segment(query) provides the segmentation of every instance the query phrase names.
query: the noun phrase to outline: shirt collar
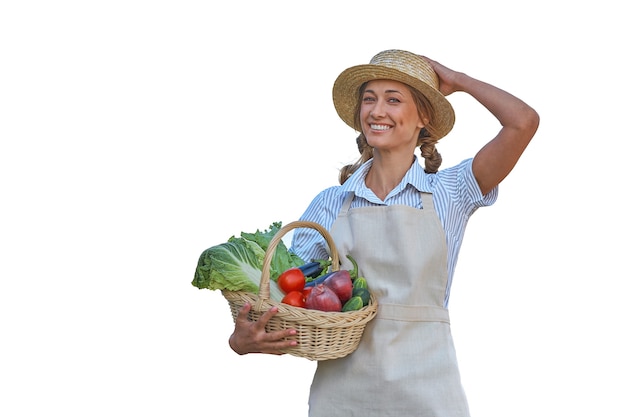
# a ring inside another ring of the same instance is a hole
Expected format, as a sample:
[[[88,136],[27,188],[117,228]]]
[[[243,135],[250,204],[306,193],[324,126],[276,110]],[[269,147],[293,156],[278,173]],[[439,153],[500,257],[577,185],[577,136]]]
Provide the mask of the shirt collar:
[[[412,165],[398,185],[387,197],[387,199],[403,191],[409,184],[419,191],[431,193],[433,189],[431,174],[426,173],[419,163],[416,156]],[[341,191],[346,192],[354,192],[356,196],[362,197],[379,204],[384,204],[373,192],[366,187],[365,182],[365,178],[372,164],[372,159],[369,159],[351,175],[341,187]]]

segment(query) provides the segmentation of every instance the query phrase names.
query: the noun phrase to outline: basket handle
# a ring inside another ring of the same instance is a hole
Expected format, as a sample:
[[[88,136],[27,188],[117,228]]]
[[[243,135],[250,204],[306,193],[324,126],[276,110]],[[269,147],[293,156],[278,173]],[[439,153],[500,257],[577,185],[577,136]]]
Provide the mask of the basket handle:
[[[282,227],[274,236],[268,245],[263,263],[259,288],[259,301],[269,299],[269,283],[271,272],[271,261],[276,248],[287,233],[293,229],[298,228],[311,228],[317,230],[325,239],[329,247],[331,255],[331,266],[333,271],[339,270],[339,258],[337,249],[333,240],[329,232],[324,227],[317,223],[308,221],[294,221]]]

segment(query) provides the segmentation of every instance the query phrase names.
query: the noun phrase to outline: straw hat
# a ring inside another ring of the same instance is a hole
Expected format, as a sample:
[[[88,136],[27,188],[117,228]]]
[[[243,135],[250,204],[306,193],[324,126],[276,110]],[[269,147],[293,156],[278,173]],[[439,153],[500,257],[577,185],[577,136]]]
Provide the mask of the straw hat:
[[[379,79],[387,79],[402,82],[420,91],[430,102],[434,109],[435,116],[431,123],[443,138],[452,128],[455,121],[455,115],[452,106],[439,90],[439,81],[438,77],[428,62],[421,57],[410,52],[399,50],[386,50],[375,55],[367,65],[360,65],[351,67],[343,71],[336,80],[333,89],[333,99],[336,110],[342,120],[351,127],[358,130],[354,123],[354,112],[358,104],[358,91],[361,85],[366,82]]]

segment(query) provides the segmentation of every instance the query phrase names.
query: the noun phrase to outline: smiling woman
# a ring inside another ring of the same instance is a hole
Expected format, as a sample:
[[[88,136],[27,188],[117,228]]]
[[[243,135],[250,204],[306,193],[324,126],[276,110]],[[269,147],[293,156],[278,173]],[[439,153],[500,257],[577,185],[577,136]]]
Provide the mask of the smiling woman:
[[[626,305],[623,301],[623,246],[618,239],[626,233],[620,191],[623,187],[623,75],[626,69],[621,52],[626,33],[620,1],[554,2],[527,0],[517,6],[491,0],[419,2],[366,0],[325,2],[193,1],[172,2],[139,0],[97,1],[0,1],[0,178],[0,305],[2,344],[0,359],[0,416],[179,415],[190,417],[217,416],[225,403],[232,415],[259,415],[270,409],[274,417],[307,416],[309,389],[318,363],[288,355],[236,355],[226,343],[234,327],[227,301],[218,291],[199,291],[189,284],[200,251],[241,232],[300,217],[319,191],[336,184],[339,170],[362,155],[355,145],[354,105],[348,106],[345,122],[331,103],[331,88],[341,71],[391,46],[417,51],[524,97],[542,116],[541,129],[503,185],[495,206],[471,216],[454,273],[451,319],[463,382],[474,414],[481,417],[572,416],[625,417],[622,377],[626,374],[626,341],[621,332]],[[443,157],[438,176],[454,181],[464,178],[441,175],[475,152],[502,128],[498,120],[468,93],[445,95],[455,110],[455,127],[435,145]],[[388,202],[409,205],[417,202],[400,192]],[[319,199],[319,210],[333,211],[332,199]],[[381,199],[362,186],[367,201]],[[429,170],[419,148],[416,161]],[[458,219],[446,212],[447,228]],[[353,171],[353,181],[363,180],[363,172]],[[451,208],[443,198],[434,207]],[[363,80],[347,92],[355,95]]]
[[[328,187],[315,197],[300,219],[321,225],[331,232],[344,270],[355,259],[372,295],[380,299],[378,314],[366,328],[356,352],[332,361],[319,361],[310,391],[309,417],[350,414],[356,410],[362,416],[427,414],[469,416],[468,406],[460,379],[447,307],[454,270],[468,220],[475,211],[496,201],[499,183],[512,169],[536,131],[539,121],[537,113],[521,100],[495,87],[453,70],[425,57],[401,50],[386,50],[374,56],[369,64],[350,67],[339,75],[332,90],[335,107],[341,119],[359,132],[357,142],[361,157],[355,164],[346,165],[340,175],[341,186]],[[500,131],[470,159],[440,172],[441,158],[435,146],[453,127],[455,114],[445,95],[458,91],[468,94],[490,111],[502,125]],[[248,320],[250,305],[241,307],[230,341],[231,346],[239,355],[254,352],[275,353],[293,346],[294,329],[267,330],[266,324],[278,311],[271,308],[255,321]],[[303,259],[327,259],[329,253],[318,233],[299,228],[293,235],[292,250]],[[428,168],[422,168],[415,154],[416,147],[420,148]],[[415,364],[407,373],[406,362]],[[387,382],[383,387],[376,382],[382,379]],[[392,347],[394,355],[386,354]]]

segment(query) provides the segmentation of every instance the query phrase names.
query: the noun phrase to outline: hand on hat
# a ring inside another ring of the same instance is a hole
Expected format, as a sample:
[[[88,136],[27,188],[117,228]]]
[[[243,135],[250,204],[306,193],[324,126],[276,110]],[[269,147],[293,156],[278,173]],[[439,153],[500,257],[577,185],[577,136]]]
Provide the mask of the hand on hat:
[[[457,81],[462,74],[458,72],[452,70],[444,66],[438,62],[431,59],[427,57],[422,55],[422,56],[431,66],[437,75],[439,79],[439,89],[442,94],[446,96],[461,89]]]

